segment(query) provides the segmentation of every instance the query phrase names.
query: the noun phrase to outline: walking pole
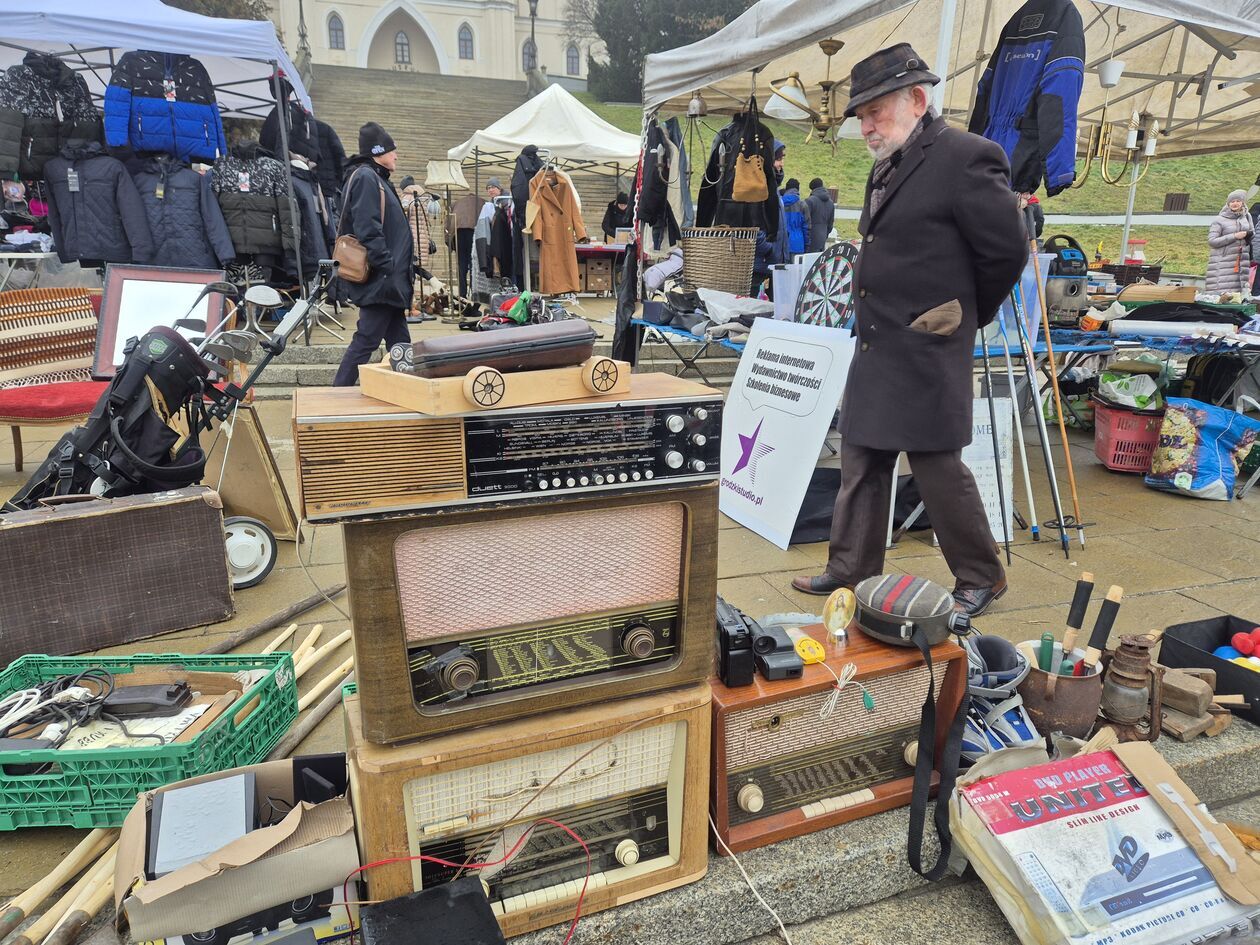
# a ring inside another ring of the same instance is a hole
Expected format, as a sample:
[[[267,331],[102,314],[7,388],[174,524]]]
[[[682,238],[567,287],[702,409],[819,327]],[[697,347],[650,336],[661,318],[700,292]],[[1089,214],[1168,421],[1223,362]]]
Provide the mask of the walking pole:
[[[1065,455],[1065,460],[1073,506],[1073,513],[1077,532],[1081,547],[1085,546],[1085,537],[1076,482],[1061,397],[1052,341],[1050,335],[1051,327],[1049,321],[1037,252],[1034,217],[1031,207],[1025,206],[1025,216],[1036,281],[1038,300],[1046,346],[1053,393],[1058,419],[1058,424]]]
[[[1029,527],[1034,541],[1040,541],[1039,523],[1037,519],[1031,482],[1031,474],[1027,458],[1025,445],[1022,433],[1022,418],[1008,335],[1003,311],[998,311],[998,320],[1004,353],[1008,385],[1011,395],[1014,427],[1013,431],[1017,442],[1026,490],[1026,495],[1029,512]],[[1030,399],[1036,400],[1034,393],[1030,390]],[[1012,298],[1012,312],[1014,313],[1014,302]]]
[[[1018,283],[1012,291],[1012,298],[1015,306],[1017,329],[1017,337],[1025,363],[1027,381],[1034,395],[1036,420],[1040,445],[1042,449],[1062,548],[1066,558],[1070,560],[1070,540],[1066,529],[1048,432],[1045,424],[1036,372],[1034,347],[1025,322],[1025,311],[1022,301],[1022,288]]]
[[[1004,490],[1002,465],[999,441],[996,425],[996,410],[994,402],[993,385],[987,339],[980,333],[983,368],[989,413],[999,504],[999,512],[1002,523],[1003,537],[1007,566],[1012,564],[1010,545],[1010,532]]]

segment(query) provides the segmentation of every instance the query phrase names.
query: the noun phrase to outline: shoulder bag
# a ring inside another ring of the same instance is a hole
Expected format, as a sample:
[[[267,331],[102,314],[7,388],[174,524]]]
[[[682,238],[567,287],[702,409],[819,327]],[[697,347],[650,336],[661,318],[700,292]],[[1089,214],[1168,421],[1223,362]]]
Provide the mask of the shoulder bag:
[[[342,235],[341,230],[349,209],[349,193],[354,177],[346,187],[346,197],[340,218],[332,257],[337,266],[337,277],[354,284],[362,284],[368,281],[370,273],[367,250],[354,235]],[[383,231],[385,209],[384,190],[378,182],[381,220]]]
[[[750,97],[739,150],[736,155],[731,199],[736,202],[757,203],[765,201],[769,197],[766,170],[761,152],[760,131],[760,120],[755,97]]]

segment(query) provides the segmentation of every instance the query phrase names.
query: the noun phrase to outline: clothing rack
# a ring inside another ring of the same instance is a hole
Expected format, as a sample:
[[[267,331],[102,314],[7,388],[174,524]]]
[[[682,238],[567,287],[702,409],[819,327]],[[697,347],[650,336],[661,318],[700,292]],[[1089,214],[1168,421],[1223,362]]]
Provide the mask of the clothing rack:
[[[521,235],[524,265],[523,267],[524,285],[520,288],[524,291],[531,291],[532,273],[531,251],[530,243],[532,238],[530,233],[522,231]],[[554,169],[555,164],[554,153],[552,149],[539,147],[536,152],[539,156],[543,156],[544,161],[541,173]],[[526,212],[522,209],[516,212]]]

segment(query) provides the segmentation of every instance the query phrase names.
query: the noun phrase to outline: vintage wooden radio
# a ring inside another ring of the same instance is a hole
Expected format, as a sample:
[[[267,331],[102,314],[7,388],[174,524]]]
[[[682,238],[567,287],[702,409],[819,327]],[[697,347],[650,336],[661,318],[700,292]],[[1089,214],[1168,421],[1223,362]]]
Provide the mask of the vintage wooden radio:
[[[692,381],[661,374],[635,374],[631,392],[537,406],[476,411],[460,416],[428,417],[366,396],[354,388],[298,388],[294,395],[294,437],[303,516],[309,521],[334,520],[388,511],[446,507],[563,494],[594,493],[717,480],[719,468],[722,400],[720,392]]]
[[[494,729],[454,733],[400,746],[375,746],[364,738],[359,697],[346,698],[347,755],[362,863],[398,860],[363,871],[371,900],[389,899],[473,873],[480,876],[505,935],[511,936],[572,919],[585,882],[582,914],[596,912],[700,879],[707,869],[706,814],[710,738],[709,687],[701,685],[504,723]],[[496,862],[507,861],[482,869],[453,868],[423,857],[459,864]],[[590,860],[577,842],[556,823],[569,828],[588,844]]]
[[[383,743],[706,680],[712,669],[716,597],[717,484],[713,484],[496,505],[344,522],[343,530],[356,662],[367,739]]]
[[[914,767],[905,760],[905,746],[918,743],[921,709],[928,692],[929,672],[918,649],[886,646],[851,629],[847,643],[831,643],[821,625],[805,629],[824,646],[827,667],[807,663],[802,678],[768,683],[758,675],[752,685],[732,689],[714,681],[712,708],[714,743],[711,808],[719,835],[732,851],[739,852],[908,804],[911,797]],[[950,641],[931,649],[937,686],[937,757],[965,690],[967,667],[965,651]],[[850,662],[857,668],[853,679],[837,693],[837,679]]]

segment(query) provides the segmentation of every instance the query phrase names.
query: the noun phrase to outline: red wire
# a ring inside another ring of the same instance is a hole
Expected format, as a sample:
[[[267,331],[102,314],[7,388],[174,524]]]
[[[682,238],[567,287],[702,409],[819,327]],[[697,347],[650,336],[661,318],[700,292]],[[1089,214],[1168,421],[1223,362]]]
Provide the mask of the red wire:
[[[426,855],[388,858],[363,865],[350,872],[343,882],[343,904],[347,911],[347,921],[351,928],[350,945],[354,945],[353,921],[349,908],[348,884],[355,875],[380,866],[404,862],[421,861],[458,869],[483,869],[503,864],[514,856],[525,843],[539,824],[546,823],[562,829],[580,845],[586,857],[586,874],[576,904],[575,914],[562,945],[569,945],[581,915],[581,910],[591,873],[591,860],[589,846],[575,831],[561,822],[548,818],[539,818],[527,829],[513,846],[500,859],[485,863],[460,863]]]

